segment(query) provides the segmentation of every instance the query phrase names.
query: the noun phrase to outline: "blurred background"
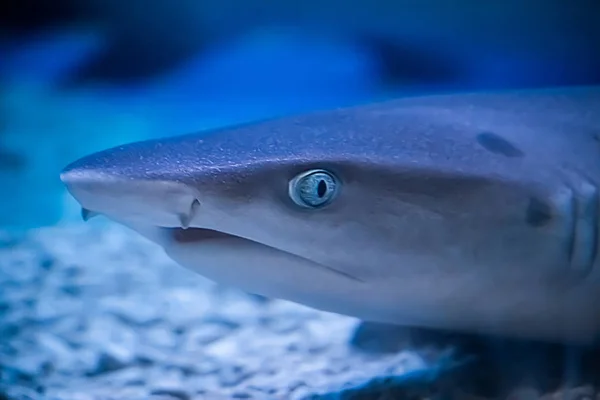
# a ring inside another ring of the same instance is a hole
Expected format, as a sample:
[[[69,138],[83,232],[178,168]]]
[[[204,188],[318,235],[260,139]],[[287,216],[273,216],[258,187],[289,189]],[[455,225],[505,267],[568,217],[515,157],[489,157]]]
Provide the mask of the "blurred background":
[[[596,84],[600,82],[600,0],[505,0],[499,1],[445,0],[216,0],[7,0],[0,4],[0,182],[1,186],[0,228],[21,229],[51,225],[76,217],[75,212],[57,177],[61,168],[76,157],[120,143],[152,137],[181,134],[244,121],[425,93],[566,85]]]

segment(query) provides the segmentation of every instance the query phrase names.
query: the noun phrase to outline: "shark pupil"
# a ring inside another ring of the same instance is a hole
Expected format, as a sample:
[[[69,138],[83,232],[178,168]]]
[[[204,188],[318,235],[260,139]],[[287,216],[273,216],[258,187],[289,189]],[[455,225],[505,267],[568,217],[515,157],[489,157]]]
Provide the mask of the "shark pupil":
[[[317,192],[318,196],[322,198],[325,194],[327,190],[327,185],[325,181],[324,180],[320,180],[318,185]]]

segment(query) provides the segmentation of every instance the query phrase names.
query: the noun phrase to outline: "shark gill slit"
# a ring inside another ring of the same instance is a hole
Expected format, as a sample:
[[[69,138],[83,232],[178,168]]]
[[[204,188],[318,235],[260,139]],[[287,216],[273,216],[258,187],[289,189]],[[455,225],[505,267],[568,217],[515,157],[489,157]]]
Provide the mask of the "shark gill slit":
[[[557,213],[563,217],[564,225],[563,237],[565,238],[565,251],[568,257],[570,271],[583,278],[591,271],[596,258],[598,245],[598,189],[587,181],[577,180],[578,184],[574,185],[564,185],[554,197],[553,201],[557,208]]]
[[[571,268],[578,274],[584,276],[588,274],[592,269],[596,259],[598,246],[599,198],[598,188],[587,180],[582,180],[572,192],[573,222],[571,260]]]

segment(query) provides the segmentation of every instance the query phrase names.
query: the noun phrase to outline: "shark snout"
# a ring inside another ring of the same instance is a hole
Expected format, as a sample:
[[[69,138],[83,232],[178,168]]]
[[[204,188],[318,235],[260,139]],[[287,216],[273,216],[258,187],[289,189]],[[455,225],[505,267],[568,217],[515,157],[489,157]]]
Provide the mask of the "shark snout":
[[[60,174],[60,178],[72,196],[76,199],[83,209],[82,214],[85,219],[96,214],[100,214],[114,220],[138,224],[166,227],[187,227],[195,217],[200,205],[196,190],[190,186],[180,182],[176,182],[158,178],[154,179],[134,176],[116,172],[114,168],[91,168],[84,166],[71,165],[65,168]]]

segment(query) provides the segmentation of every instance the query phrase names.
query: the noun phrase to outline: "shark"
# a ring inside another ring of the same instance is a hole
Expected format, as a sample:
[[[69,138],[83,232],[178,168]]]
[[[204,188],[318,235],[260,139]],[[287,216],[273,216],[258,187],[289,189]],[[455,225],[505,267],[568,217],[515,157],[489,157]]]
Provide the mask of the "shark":
[[[66,165],[59,177],[81,206],[84,220],[99,214],[124,225],[157,244],[178,264],[214,281],[260,295],[291,301],[324,311],[351,316],[364,321],[570,343],[596,343],[600,329],[600,230],[600,85],[414,95],[378,102],[253,121],[179,136],[133,142],[93,153]]]

